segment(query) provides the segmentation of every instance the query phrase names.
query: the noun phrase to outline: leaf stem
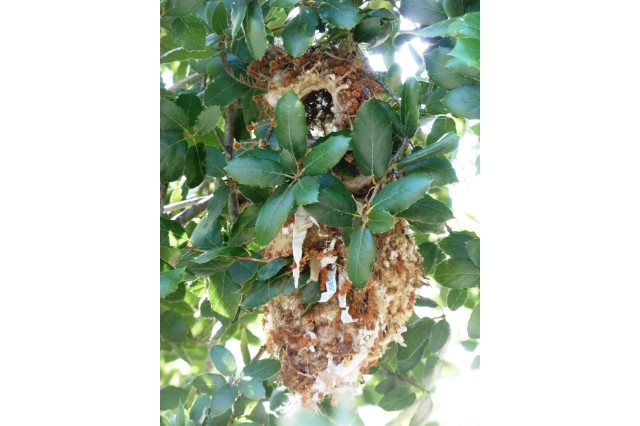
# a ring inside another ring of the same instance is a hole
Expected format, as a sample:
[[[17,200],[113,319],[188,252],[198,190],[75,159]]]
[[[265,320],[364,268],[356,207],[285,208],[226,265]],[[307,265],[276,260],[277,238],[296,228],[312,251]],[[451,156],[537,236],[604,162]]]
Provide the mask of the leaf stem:
[[[387,375],[392,376],[399,379],[399,380],[403,381],[412,386],[426,393],[430,393],[427,389],[420,385],[416,383],[415,383],[407,377],[403,375],[396,373],[392,371],[387,367],[383,364],[379,363],[379,368],[383,370]]]
[[[196,81],[200,78],[204,76],[203,75],[198,73],[194,73],[175,83],[166,90],[171,91],[175,91],[178,89],[188,85]]]
[[[234,131],[234,115],[239,102],[236,101],[228,106],[225,116],[225,132],[223,145],[227,162],[231,161],[233,158],[233,145],[234,139],[233,135]],[[229,196],[229,213],[232,223],[236,221],[239,212],[239,208],[237,194],[237,190],[233,184],[229,186],[231,190]]]

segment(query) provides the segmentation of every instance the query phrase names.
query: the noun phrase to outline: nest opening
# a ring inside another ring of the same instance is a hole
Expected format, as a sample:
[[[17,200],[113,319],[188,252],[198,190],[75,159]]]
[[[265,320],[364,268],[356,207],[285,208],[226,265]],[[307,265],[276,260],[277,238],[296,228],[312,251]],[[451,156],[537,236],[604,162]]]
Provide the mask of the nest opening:
[[[333,98],[330,92],[325,89],[319,89],[311,92],[304,96],[301,100],[305,107],[307,124],[309,125],[309,131],[314,138],[325,136],[328,132],[328,126],[334,121],[334,109]]]

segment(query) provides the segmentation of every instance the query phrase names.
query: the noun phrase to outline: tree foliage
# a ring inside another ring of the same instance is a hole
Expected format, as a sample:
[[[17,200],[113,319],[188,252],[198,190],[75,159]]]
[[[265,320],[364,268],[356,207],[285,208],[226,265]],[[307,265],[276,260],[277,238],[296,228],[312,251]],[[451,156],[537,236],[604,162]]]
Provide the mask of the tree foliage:
[[[454,219],[446,186],[459,181],[450,160],[456,156],[460,137],[471,129],[479,135],[479,0],[412,0],[390,1],[326,0],[314,2],[290,0],[161,0],[161,70],[172,73],[174,84],[160,86],[161,269],[160,273],[161,425],[279,424],[274,413],[287,402],[291,393],[278,382],[281,362],[266,355],[261,327],[264,303],[279,295],[297,294],[310,310],[319,300],[321,291],[316,282],[296,290],[292,279],[292,257],[262,258],[261,249],[272,241],[300,205],[321,225],[339,229],[348,244],[347,275],[357,289],[368,283],[376,254],[376,237],[390,230],[397,219],[407,219],[422,258],[426,285],[440,290],[432,300],[421,296],[402,336],[406,347],[393,342],[372,369],[356,404],[375,404],[388,411],[396,411],[413,426],[426,424],[432,409],[431,396],[452,331],[446,313],[465,309],[469,320],[464,341],[474,350],[479,338],[479,237],[470,231],[452,231],[445,223]],[[291,90],[281,95],[271,113],[259,100],[271,87],[251,65],[276,47],[296,60],[311,51],[340,45],[347,40],[367,54],[380,54],[389,71],[377,73],[355,61],[350,67],[362,67],[382,85],[378,93],[359,105],[348,128],[318,136],[311,135],[310,101]],[[424,53],[412,51],[419,70],[402,84],[394,54],[414,37],[430,43]],[[356,198],[341,178],[357,174],[368,177],[368,192]],[[333,420],[337,409],[324,401],[320,405],[321,416]],[[400,17],[416,23],[416,30],[400,31]],[[354,411],[353,424],[363,424]]]

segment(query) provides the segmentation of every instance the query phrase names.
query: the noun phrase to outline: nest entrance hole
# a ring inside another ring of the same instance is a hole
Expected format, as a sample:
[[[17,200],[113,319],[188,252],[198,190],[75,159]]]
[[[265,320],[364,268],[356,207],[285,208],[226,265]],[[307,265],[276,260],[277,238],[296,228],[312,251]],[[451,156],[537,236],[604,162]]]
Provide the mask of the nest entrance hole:
[[[334,130],[329,125],[333,123],[334,118],[333,101],[332,95],[326,89],[319,89],[311,92],[304,96],[301,100],[305,107],[307,123],[312,136],[316,137],[323,136]]]

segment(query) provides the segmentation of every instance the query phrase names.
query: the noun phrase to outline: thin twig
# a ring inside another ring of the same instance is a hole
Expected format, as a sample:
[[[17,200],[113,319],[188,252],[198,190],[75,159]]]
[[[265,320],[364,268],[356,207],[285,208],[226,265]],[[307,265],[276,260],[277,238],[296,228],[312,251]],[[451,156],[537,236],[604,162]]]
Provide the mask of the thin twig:
[[[428,393],[429,391],[425,388],[419,384],[415,383],[407,377],[393,372],[384,365],[380,363],[381,364],[378,364],[380,369],[382,369],[385,373],[389,375],[397,378],[407,383],[412,386],[416,387],[416,388],[421,390],[424,392]]]
[[[164,214],[163,213],[164,208],[164,204],[168,188],[168,183],[162,183],[161,181],[160,192],[160,215]]]
[[[231,256],[235,259],[240,260],[244,260],[256,262],[261,263],[267,263],[271,260],[267,259],[264,259],[254,258],[246,256]]]
[[[164,208],[164,213],[168,213],[172,211],[187,208],[201,201],[209,200],[212,196],[212,194],[204,196],[192,198],[174,203],[165,205]]]
[[[234,116],[237,106],[237,101],[228,106],[225,117],[225,132],[223,145],[227,162],[231,161],[233,158],[233,147],[234,139],[233,135],[234,131]],[[237,218],[239,210],[237,195],[237,190],[232,184],[230,187],[231,191],[229,195],[229,214],[232,222],[235,222]]]
[[[375,80],[391,98],[398,104],[400,104],[400,99],[382,80],[376,73],[373,73],[372,77],[373,76]]]
[[[180,213],[171,219],[178,221],[183,226],[187,223],[192,219],[197,216],[205,210],[206,211],[210,197],[206,199],[200,199],[199,201],[189,208]]]
[[[380,188],[387,174],[392,171],[396,161],[402,154],[406,149],[409,142],[409,137],[404,137],[402,143],[400,147],[396,153],[392,158],[390,162],[387,170],[383,176],[380,179],[376,185],[370,197],[368,197],[368,202],[372,200],[375,196]]]
[[[196,73],[192,74],[170,86],[167,90],[172,91],[174,91],[178,89],[188,85],[196,81],[203,76],[201,75],[203,74]]]
[[[266,349],[266,345],[262,345],[259,350],[256,354],[252,359],[252,362],[257,361],[260,357],[264,353]]]

